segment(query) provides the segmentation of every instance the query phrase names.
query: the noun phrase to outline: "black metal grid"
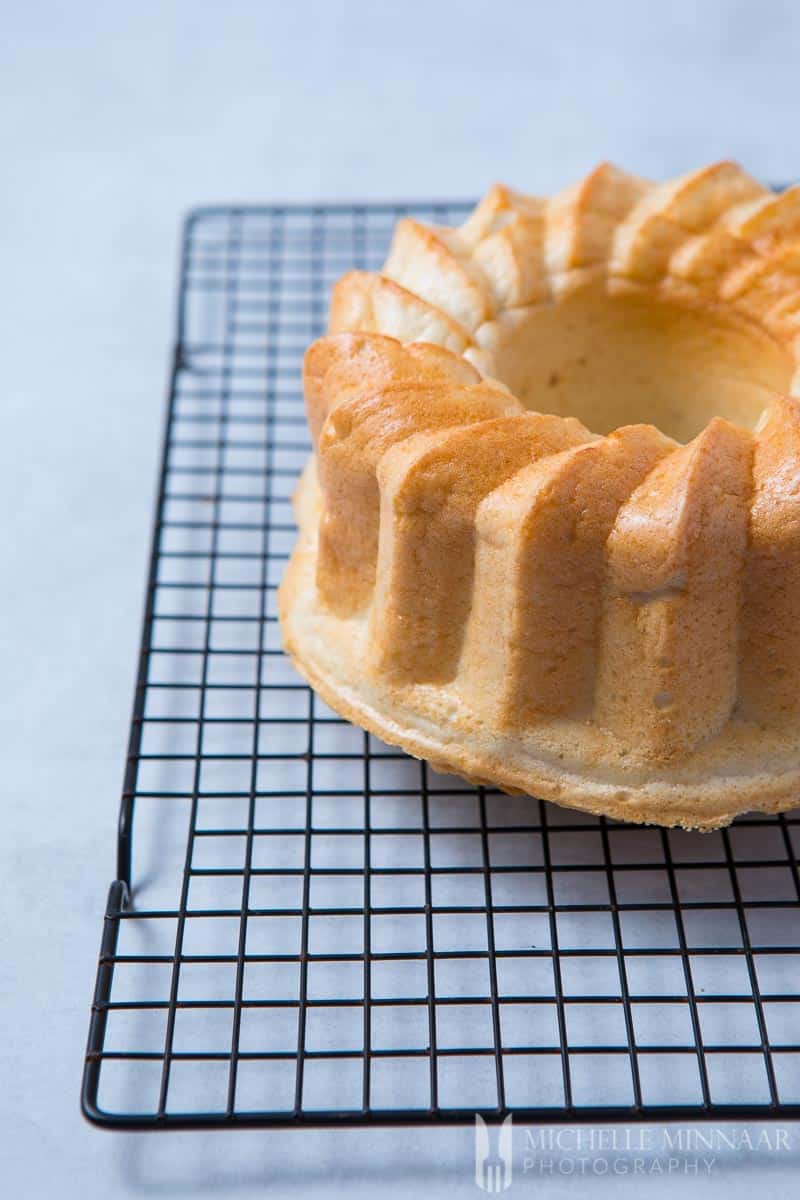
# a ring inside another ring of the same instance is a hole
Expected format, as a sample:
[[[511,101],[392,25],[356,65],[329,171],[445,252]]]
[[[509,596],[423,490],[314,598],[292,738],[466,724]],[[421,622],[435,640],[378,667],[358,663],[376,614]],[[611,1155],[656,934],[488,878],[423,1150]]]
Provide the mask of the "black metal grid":
[[[88,1118],[116,1129],[270,1125],[455,1123],[513,1112],[529,1122],[800,1117],[799,818],[755,818],[710,836],[637,828],[465,785],[395,751],[337,718],[297,677],[281,653],[275,593],[294,535],[289,498],[309,448],[298,376],[303,349],[323,329],[329,288],[343,270],[380,265],[396,218],[408,211],[441,223],[456,220],[466,205],[211,208],[192,213],[184,230],[178,326],[136,693],[120,818],[117,878],[109,891],[81,1097]]]

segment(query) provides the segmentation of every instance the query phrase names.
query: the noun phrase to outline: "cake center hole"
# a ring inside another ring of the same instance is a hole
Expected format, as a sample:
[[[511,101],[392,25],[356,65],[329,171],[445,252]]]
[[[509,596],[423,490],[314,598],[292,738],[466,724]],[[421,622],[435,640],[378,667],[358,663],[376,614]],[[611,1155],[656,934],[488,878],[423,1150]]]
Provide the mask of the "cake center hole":
[[[716,414],[746,428],[754,428],[763,409],[776,392],[789,392],[795,365],[789,353],[762,328],[731,311],[702,309],[630,295],[610,296],[601,285],[579,290],[553,304],[506,313],[501,345],[497,352],[498,375],[530,410],[575,416],[596,433],[607,433],[624,424],[649,422],[681,442],[692,440]]]

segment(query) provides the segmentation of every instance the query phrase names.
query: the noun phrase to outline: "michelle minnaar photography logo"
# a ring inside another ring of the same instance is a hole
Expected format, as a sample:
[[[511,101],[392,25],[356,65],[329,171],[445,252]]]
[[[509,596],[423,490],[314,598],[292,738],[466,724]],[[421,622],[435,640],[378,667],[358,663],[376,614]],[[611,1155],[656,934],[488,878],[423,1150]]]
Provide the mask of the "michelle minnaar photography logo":
[[[561,1175],[599,1176],[608,1174],[627,1175],[711,1176],[723,1154],[743,1154],[771,1155],[791,1152],[789,1130],[778,1126],[750,1127],[682,1126],[526,1127],[518,1128],[515,1141],[513,1116],[509,1115],[502,1123],[488,1123],[476,1113],[475,1120],[474,1174],[476,1186],[486,1193],[495,1194],[508,1190],[515,1180]]]

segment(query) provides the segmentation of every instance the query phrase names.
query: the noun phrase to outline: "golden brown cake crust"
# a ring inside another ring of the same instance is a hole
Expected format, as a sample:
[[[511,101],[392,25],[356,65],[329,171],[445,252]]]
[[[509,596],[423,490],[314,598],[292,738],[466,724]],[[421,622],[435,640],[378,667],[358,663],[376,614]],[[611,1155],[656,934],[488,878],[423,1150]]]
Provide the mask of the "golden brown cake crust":
[[[800,390],[800,189],[774,196],[731,163],[718,163],[668,184],[654,185],[604,164],[560,196],[545,201],[496,186],[458,231],[402,221],[383,273],[350,272],[334,289],[330,334],[308,349],[303,380],[315,453],[295,496],[301,535],[279,593],[284,645],[301,672],[335,710],[382,738],[465,778],[621,819],[698,828],[717,828],[745,810],[779,811],[800,804],[800,412],[792,393]]]

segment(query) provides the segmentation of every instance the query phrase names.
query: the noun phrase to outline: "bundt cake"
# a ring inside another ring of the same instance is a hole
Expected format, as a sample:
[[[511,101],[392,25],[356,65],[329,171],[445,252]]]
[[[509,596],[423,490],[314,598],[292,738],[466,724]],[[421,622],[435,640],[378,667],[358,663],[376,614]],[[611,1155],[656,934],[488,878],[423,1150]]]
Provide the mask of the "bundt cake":
[[[329,333],[306,351],[304,387],[314,452],[295,494],[300,537],[279,591],[284,644],[300,671],[335,711],[446,772],[620,819],[699,828],[721,827],[743,810],[779,811],[800,803],[800,407],[800,219],[800,186],[775,194],[727,161],[658,185],[604,164],[553,199],[538,199],[496,185],[457,230],[400,220],[382,273],[350,272],[333,289]]]

